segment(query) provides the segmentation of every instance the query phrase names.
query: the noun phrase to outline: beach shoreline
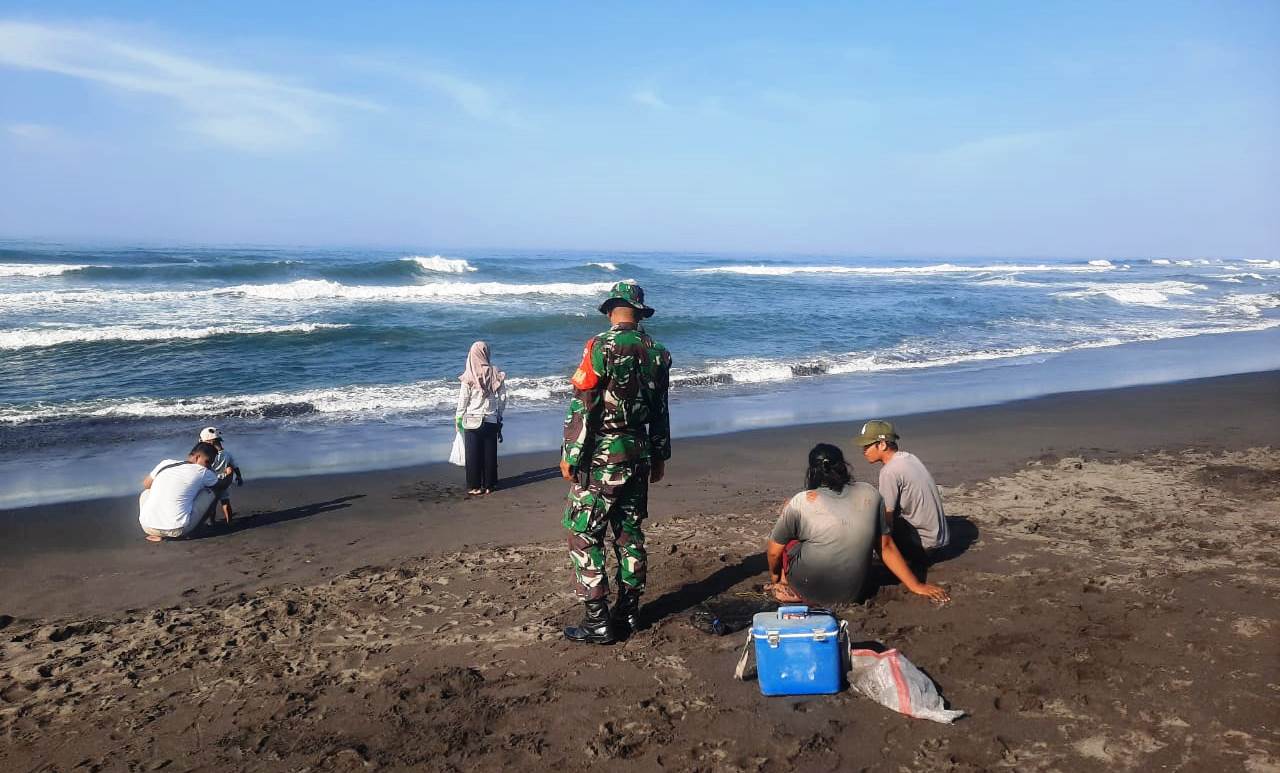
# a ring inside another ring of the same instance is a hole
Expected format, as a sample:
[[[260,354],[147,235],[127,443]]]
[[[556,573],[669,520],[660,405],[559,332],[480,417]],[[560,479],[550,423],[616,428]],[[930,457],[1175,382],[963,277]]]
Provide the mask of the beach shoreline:
[[[199,539],[154,546],[143,543],[136,521],[136,496],[112,497],[0,511],[0,613],[21,617],[95,613],[202,599],[282,581],[315,582],[361,565],[486,545],[505,545],[559,537],[564,491],[554,451],[500,456],[501,491],[481,500],[463,496],[462,470],[442,462],[376,471],[255,480],[230,492],[240,517],[230,534],[217,527]],[[1280,370],[1148,386],[1059,394],[980,407],[896,416],[906,447],[924,458],[943,488],[1003,475],[1043,456],[1085,455],[1094,458],[1128,458],[1163,449],[1235,450],[1272,445],[1280,438]],[[819,440],[849,447],[855,428],[851,422],[827,422],[676,439],[668,479],[652,491],[654,521],[692,512],[713,513],[750,506],[772,510],[795,487],[804,453]],[[874,471],[858,459],[854,475],[874,481]],[[156,573],[170,580],[156,584]]]
[[[672,394],[672,435],[686,440],[751,430],[860,421],[871,415],[903,415],[987,406],[1069,392],[1094,391],[1280,369],[1280,327],[1257,331],[1195,336],[932,367],[795,377],[788,381],[734,385]],[[222,416],[180,420],[159,418],[0,426],[0,443],[12,451],[0,460],[0,511],[34,505],[108,498],[128,494],[156,460],[185,455],[199,427],[216,423],[254,485],[263,479],[387,471],[417,466],[419,461],[447,459],[453,438],[452,419],[391,418],[380,422],[306,420],[280,423]],[[535,455],[558,447],[564,408],[559,404],[534,410],[516,401],[507,411],[504,454]],[[98,461],[104,454],[117,462],[105,466]]]

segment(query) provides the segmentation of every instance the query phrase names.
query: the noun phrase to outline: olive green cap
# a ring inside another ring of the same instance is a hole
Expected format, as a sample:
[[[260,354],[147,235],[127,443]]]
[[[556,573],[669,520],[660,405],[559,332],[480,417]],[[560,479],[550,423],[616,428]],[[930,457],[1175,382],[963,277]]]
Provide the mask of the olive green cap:
[[[644,290],[633,280],[627,280],[614,285],[605,301],[599,307],[600,312],[607,315],[614,304],[620,302],[630,306],[640,312],[641,317],[646,318],[652,317],[656,310],[644,304]]]
[[[856,441],[859,446],[863,448],[881,441],[897,441],[899,436],[890,422],[882,420],[871,420],[864,424]]]

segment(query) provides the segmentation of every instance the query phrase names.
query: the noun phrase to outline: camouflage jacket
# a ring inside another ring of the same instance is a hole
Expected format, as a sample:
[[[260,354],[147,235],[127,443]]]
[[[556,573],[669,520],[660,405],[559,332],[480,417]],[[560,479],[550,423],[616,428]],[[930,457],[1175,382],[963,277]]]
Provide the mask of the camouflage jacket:
[[[585,345],[582,361],[571,380],[575,390],[564,426],[563,461],[576,468],[586,455],[587,459],[607,454],[607,464],[671,458],[668,400],[671,354],[635,324],[619,324],[589,340]]]

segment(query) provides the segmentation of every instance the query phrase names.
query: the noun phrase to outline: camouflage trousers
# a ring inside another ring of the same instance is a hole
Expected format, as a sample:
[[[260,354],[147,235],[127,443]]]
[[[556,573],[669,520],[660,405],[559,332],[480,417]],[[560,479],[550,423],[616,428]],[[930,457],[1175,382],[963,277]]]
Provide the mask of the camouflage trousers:
[[[569,494],[562,523],[571,532],[568,540],[570,556],[575,570],[575,591],[582,600],[606,599],[610,593],[605,564],[605,539],[610,535],[616,563],[616,582],[634,591],[644,591],[647,561],[642,523],[647,516],[649,463],[636,462],[593,465],[585,488],[580,480],[574,482]]]

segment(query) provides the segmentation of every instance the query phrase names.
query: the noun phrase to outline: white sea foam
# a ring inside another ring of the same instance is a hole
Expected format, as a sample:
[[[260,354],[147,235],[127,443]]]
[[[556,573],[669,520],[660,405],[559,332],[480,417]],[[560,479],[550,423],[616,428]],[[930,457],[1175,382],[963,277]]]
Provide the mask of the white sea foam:
[[[1006,276],[1002,276],[981,280],[977,284],[984,286],[1014,287],[1029,288],[1038,288],[1053,287],[1054,285],[1026,280],[1021,280]]]
[[[512,284],[493,282],[442,281],[419,285],[384,286],[368,285],[347,285],[327,280],[304,279],[285,283],[234,286],[194,291],[132,291],[83,289],[0,294],[0,303],[14,307],[39,307],[69,304],[101,305],[135,303],[145,304],[194,301],[204,299],[248,298],[285,301],[347,300],[356,301],[413,302],[448,301],[458,302],[495,297],[520,296],[569,296],[596,295],[609,290],[610,283],[585,283]]]
[[[1170,296],[1188,296],[1198,291],[1207,289],[1205,286],[1178,281],[1164,281],[1151,283],[1090,284],[1081,289],[1053,293],[1054,297],[1069,298],[1083,298],[1105,296],[1119,303],[1155,306],[1169,305]]]
[[[477,271],[464,259],[456,259],[446,258],[439,255],[432,256],[411,256],[400,259],[404,261],[413,262],[426,271],[442,273],[463,273]]]
[[[1168,259],[1152,259],[1151,262],[1154,265],[1161,265],[1165,266],[1170,265],[1172,261]]]
[[[592,262],[587,264],[590,267],[596,267],[607,271],[614,272],[618,270],[617,264],[610,262]]]
[[[200,339],[228,335],[262,335],[296,333],[308,333],[324,329],[336,329],[349,327],[341,324],[305,323],[290,325],[264,326],[221,326],[198,328],[146,328],[127,326],[44,328],[21,329],[0,331],[0,350],[43,348],[79,343],[108,341],[141,342]]]
[[[41,406],[34,409],[0,404],[0,423],[14,424],[78,417],[105,419],[200,417],[259,414],[272,412],[377,418],[414,413],[453,411],[459,388],[456,381],[426,380],[407,384],[356,385],[299,391],[185,398],[136,398],[92,400]],[[513,378],[507,381],[513,404],[563,399],[571,393],[567,377]]]
[[[1280,260],[1248,259],[1245,262],[1256,268],[1271,269],[1280,269]]]
[[[18,264],[0,263],[0,277],[13,277],[20,276],[37,278],[55,276],[92,267],[88,265],[58,264]]]
[[[1212,278],[1231,283],[1243,283],[1246,279],[1258,281],[1266,281],[1262,275],[1251,272],[1246,272],[1240,268],[1231,267],[1229,270],[1235,273],[1212,275]]]
[[[241,285],[211,292],[216,294],[235,295],[278,300],[310,300],[327,298],[368,301],[411,301],[451,299],[456,300],[497,296],[540,295],[594,295],[608,290],[612,286],[607,283],[579,284],[572,283],[514,284],[491,282],[438,282],[420,285],[396,286],[349,286],[325,280],[298,280],[290,283],[262,285]]]
[[[1074,264],[1052,265],[1047,264],[1025,265],[998,265],[970,266],[951,264],[943,264],[924,266],[791,266],[745,265],[722,266],[693,269],[692,273],[707,274],[727,273],[754,276],[785,276],[803,274],[903,275],[964,274],[1002,273],[1009,274],[1036,272],[1090,273],[1114,270],[1115,266],[1105,260],[1106,265],[1092,261],[1086,265]]]
[[[1114,265],[1111,261],[1104,259],[1097,259],[1088,261],[1089,266],[1102,267],[1111,267]]]
[[[715,363],[703,370],[686,375],[690,378],[697,378],[704,375],[716,376],[729,375],[734,383],[764,383],[790,380],[793,376],[793,362],[756,358],[735,358]]]
[[[1219,300],[1213,309],[1213,313],[1229,313],[1236,312],[1251,317],[1260,317],[1265,309],[1280,308],[1280,293],[1261,294],[1235,294],[1229,295]]]

